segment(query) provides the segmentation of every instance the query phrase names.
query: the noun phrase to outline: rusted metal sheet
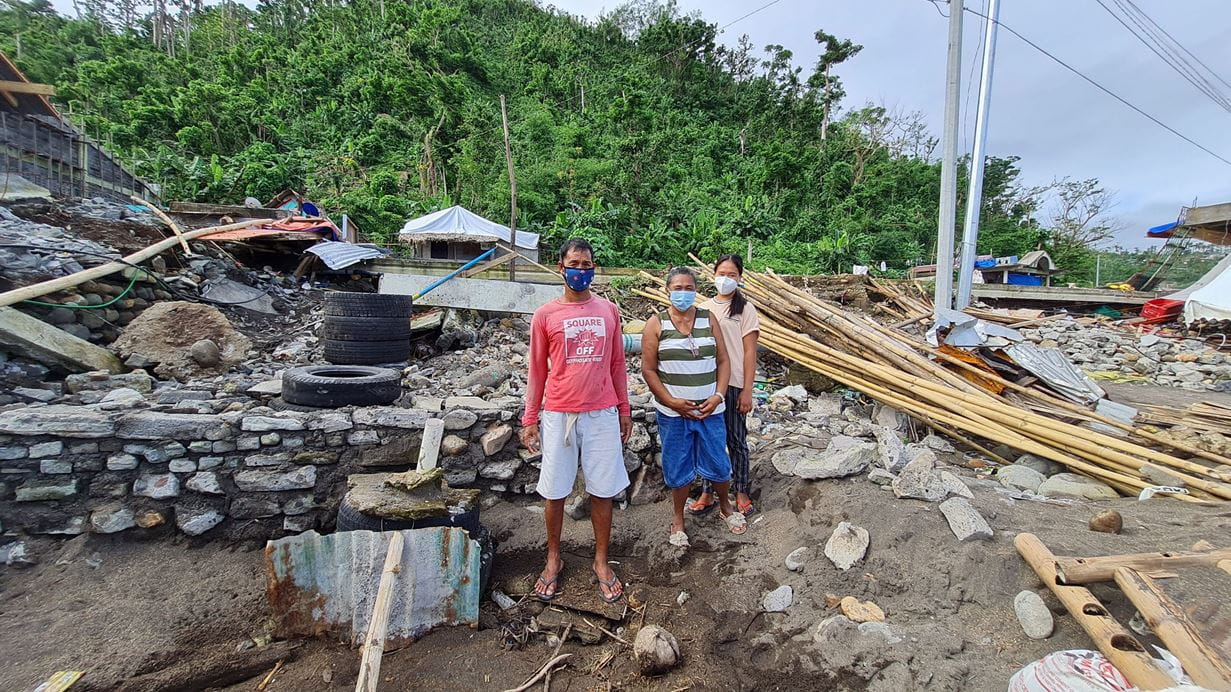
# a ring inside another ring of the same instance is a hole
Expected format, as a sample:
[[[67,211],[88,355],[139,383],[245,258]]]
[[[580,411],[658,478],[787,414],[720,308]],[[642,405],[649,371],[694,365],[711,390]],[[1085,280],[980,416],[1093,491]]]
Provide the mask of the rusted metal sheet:
[[[276,637],[334,636],[353,645],[361,644],[366,632],[392,532],[352,531],[323,535],[312,531],[268,542],[265,551],[267,591],[275,623]],[[439,625],[478,625],[480,547],[462,528],[436,527],[402,531],[405,543],[390,614],[386,649],[400,648]]]

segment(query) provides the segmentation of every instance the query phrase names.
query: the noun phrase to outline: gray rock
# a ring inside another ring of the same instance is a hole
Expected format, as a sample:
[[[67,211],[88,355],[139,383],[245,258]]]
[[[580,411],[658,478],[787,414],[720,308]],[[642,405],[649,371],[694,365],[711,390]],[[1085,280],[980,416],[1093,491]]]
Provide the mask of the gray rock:
[[[936,456],[931,450],[923,450],[904,466],[898,476],[891,484],[896,497],[919,499],[933,502],[942,500],[949,495],[949,489],[936,470]]]
[[[430,412],[418,409],[410,409],[394,407],[364,407],[355,410],[353,417],[354,423],[358,425],[372,425],[417,430],[423,429],[426,423],[432,416]]]
[[[222,419],[218,415],[206,414],[183,414],[155,412],[139,412],[125,415],[119,420],[117,436],[128,439],[147,440],[181,440],[220,439],[225,429]]]
[[[301,515],[319,507],[311,493],[293,496],[285,501],[282,508],[283,513],[289,515]]]
[[[51,441],[34,444],[30,446],[28,453],[29,458],[38,458],[61,455],[65,449],[62,441]]]
[[[184,533],[190,536],[198,536],[212,529],[224,520],[224,515],[215,509],[207,508],[193,508],[176,505],[175,510],[175,517],[178,528]]]
[[[901,471],[907,462],[906,453],[906,446],[897,431],[883,427],[875,430],[875,435],[877,442],[877,450],[880,465],[889,472],[895,474]]]
[[[145,402],[145,398],[139,391],[129,388],[120,388],[108,392],[97,405],[100,408],[106,410],[129,410]]]
[[[230,503],[229,514],[236,519],[252,519],[272,517],[281,514],[281,508],[277,500],[269,497],[237,497]]]
[[[780,473],[786,475],[793,475],[795,469],[801,462],[817,453],[816,451],[808,448],[800,447],[793,447],[774,453],[771,460],[776,470]]]
[[[191,401],[195,402],[208,401],[214,398],[212,392],[203,390],[181,389],[175,389],[161,392],[157,399],[158,403],[163,404],[178,404]]]
[[[204,471],[219,467],[224,462],[224,458],[220,456],[203,456],[198,459],[198,469]]]
[[[768,613],[785,612],[793,603],[793,590],[791,586],[784,584],[769,592],[764,595],[762,603],[762,609]]]
[[[1033,468],[1014,464],[998,469],[996,475],[997,481],[1004,487],[1014,490],[1037,493],[1041,484],[1046,480],[1046,476]]]
[[[218,346],[214,341],[207,339],[203,339],[197,341],[190,346],[189,353],[190,357],[199,365],[205,368],[211,368],[217,365],[221,362],[221,352]]]
[[[812,454],[797,463],[793,470],[794,475],[809,480],[845,477],[863,472],[875,457],[876,445],[859,439],[845,436],[838,436],[831,439],[829,444],[824,451]]]
[[[132,470],[138,467],[139,461],[137,457],[131,454],[125,453],[119,453],[110,456],[107,460],[106,464],[106,468],[111,471]]]
[[[251,435],[253,436],[242,436],[236,439],[234,443],[234,448],[239,451],[254,451],[260,449],[260,440],[259,436]]]
[[[824,553],[829,560],[837,567],[842,570],[848,569],[864,557],[869,544],[869,535],[867,530],[844,521],[835,528],[825,546]]]
[[[76,495],[78,491],[78,482],[74,479],[67,478],[63,479],[31,479],[26,481],[15,490],[15,498],[16,502],[39,501],[57,501],[67,499]]]
[[[634,424],[631,432],[629,441],[625,446],[630,450],[639,454],[647,451],[653,447],[653,441],[645,426],[640,424]]]
[[[810,556],[810,552],[809,548],[805,546],[796,549],[786,556],[784,563],[787,570],[798,572],[802,571]]]
[[[131,509],[117,503],[108,503],[95,508],[90,514],[89,521],[92,532],[102,534],[116,533],[135,526],[135,516]]]
[[[874,484],[881,486],[890,485],[896,476],[883,468],[875,467],[869,473],[868,480]]]
[[[257,395],[276,396],[282,393],[282,381],[279,377],[259,383],[248,388],[245,392],[251,395]]]
[[[307,420],[307,428],[310,430],[318,430],[328,433],[338,432],[353,429],[353,423],[350,414],[343,412],[329,412],[325,413],[315,413]]]
[[[1039,486],[1038,494],[1048,497],[1078,499],[1101,500],[1118,498],[1119,494],[1107,484],[1100,481],[1075,474],[1066,472],[1050,477]]]
[[[73,464],[70,460],[62,459],[44,459],[40,462],[39,469],[40,473],[45,475],[68,474],[73,472]]]
[[[808,394],[803,385],[796,384],[781,388],[777,390],[770,395],[769,399],[786,398],[796,404],[805,403],[808,399]]]
[[[291,452],[276,452],[278,453],[249,455],[244,458],[244,465],[248,467],[261,467],[280,466],[289,462],[293,459]]]
[[[515,476],[522,463],[520,459],[515,458],[506,460],[488,462],[481,465],[478,474],[480,477],[494,480],[510,480]]]
[[[179,458],[188,453],[186,447],[178,442],[172,441],[161,444],[126,444],[123,448],[124,452],[144,457],[149,463],[156,464],[165,463],[174,458]]]
[[[116,435],[117,425],[108,415],[103,412],[79,406],[59,405],[52,406],[23,408],[0,412],[0,434],[21,435],[44,435],[74,438],[101,438]]]
[[[1014,598],[1014,611],[1025,633],[1030,639],[1041,640],[1050,637],[1054,630],[1054,618],[1041,597],[1033,591],[1023,590]]]
[[[254,416],[250,415],[243,418],[241,422],[241,430],[248,432],[293,431],[304,430],[306,426],[303,420],[289,416]]]
[[[934,451],[940,453],[953,453],[956,451],[949,441],[934,434],[929,434],[919,443]]]
[[[347,435],[347,443],[354,446],[373,445],[380,443],[379,434],[373,430],[358,430]]]
[[[281,436],[275,432],[271,432],[263,435],[259,436],[260,443],[264,446],[271,446],[278,445],[282,440]]]
[[[873,414],[873,422],[878,426],[890,429],[896,431],[905,428],[908,420],[907,416],[896,410],[883,404],[876,404]]]
[[[9,446],[0,446],[0,461],[8,461],[22,459],[28,457],[28,448],[24,446],[11,445]]]
[[[962,542],[972,538],[989,539],[993,536],[993,531],[982,516],[965,497],[954,497],[940,503],[939,507],[955,536]]]
[[[191,459],[182,458],[178,459],[174,459],[169,462],[168,470],[175,473],[182,473],[193,472],[197,470],[197,462]]]
[[[443,417],[445,429],[450,430],[461,430],[470,428],[478,421],[478,415],[472,411],[463,409],[451,410]]]
[[[176,474],[148,474],[140,476],[133,484],[133,494],[156,499],[163,499],[177,497],[180,492],[180,483]]]
[[[1145,462],[1138,471],[1146,480],[1155,485],[1161,485],[1177,487],[1187,487],[1187,483],[1176,471],[1150,462]],[[35,455],[32,447],[31,452],[31,457]]]
[[[85,391],[96,391],[107,392],[122,388],[127,388],[142,393],[149,393],[153,390],[154,379],[144,372],[139,371],[125,374],[110,374],[103,372],[94,372],[68,375],[65,379],[65,387],[69,393],[76,394]]]
[[[495,363],[472,372],[461,381],[460,387],[467,389],[480,385],[495,389],[513,374],[514,369],[506,363]]]
[[[1030,454],[1020,456],[1014,463],[1013,466],[1024,467],[1030,468],[1046,477],[1048,477],[1065,471],[1065,467],[1059,463]]]
[[[501,423],[490,427],[486,430],[480,439],[480,444],[485,455],[490,457],[501,451],[505,445],[512,437],[512,427],[506,424]]]
[[[948,495],[962,497],[969,499],[973,499],[973,494],[969,488],[962,479],[955,474],[948,471],[943,470],[938,472],[942,482],[948,491]]]
[[[467,441],[456,435],[447,435],[442,439],[440,449],[441,454],[445,456],[456,456],[465,452],[469,445]]]
[[[199,493],[220,495],[225,494],[219,482],[216,474],[211,472],[197,472],[190,477],[186,483],[187,489]]]
[[[58,397],[56,393],[45,389],[25,387],[14,387],[11,391],[12,394],[36,401],[44,402],[48,402]]]
[[[288,490],[314,489],[316,481],[316,466],[307,465],[285,472],[262,470],[250,470],[246,469],[235,473],[234,478],[235,484],[240,490],[248,492],[272,492]]]

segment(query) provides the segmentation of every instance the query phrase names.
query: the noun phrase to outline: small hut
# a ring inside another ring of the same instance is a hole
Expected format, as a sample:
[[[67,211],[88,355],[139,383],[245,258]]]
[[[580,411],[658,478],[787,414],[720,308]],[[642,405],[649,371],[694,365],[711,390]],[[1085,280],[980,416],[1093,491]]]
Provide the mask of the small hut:
[[[508,245],[510,241],[510,228],[486,219],[460,206],[454,206],[449,208],[407,221],[399,233],[399,240],[415,246],[415,257],[425,259],[467,261],[478,256],[498,242]],[[539,260],[539,234],[516,230],[514,241],[519,254],[535,261]]]

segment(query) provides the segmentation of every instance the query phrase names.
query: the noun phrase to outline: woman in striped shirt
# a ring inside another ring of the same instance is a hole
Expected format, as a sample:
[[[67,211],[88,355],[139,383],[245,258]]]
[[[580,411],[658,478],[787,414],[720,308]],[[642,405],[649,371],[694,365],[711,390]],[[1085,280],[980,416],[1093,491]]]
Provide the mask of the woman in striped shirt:
[[[668,271],[667,282],[671,305],[667,310],[650,318],[644,329],[642,347],[642,370],[644,378],[656,400],[664,480],[673,493],[673,517],[669,539],[672,544],[687,547],[688,539],[684,529],[684,508],[691,483],[699,476],[710,483],[718,498],[721,515],[732,534],[743,534],[746,529],[745,517],[732,509],[729,497],[732,469],[726,446],[726,434],[723,416],[725,405],[722,393],[727,391],[730,369],[721,330],[712,324],[710,311],[695,307],[696,277],[689,268],[677,267]]]

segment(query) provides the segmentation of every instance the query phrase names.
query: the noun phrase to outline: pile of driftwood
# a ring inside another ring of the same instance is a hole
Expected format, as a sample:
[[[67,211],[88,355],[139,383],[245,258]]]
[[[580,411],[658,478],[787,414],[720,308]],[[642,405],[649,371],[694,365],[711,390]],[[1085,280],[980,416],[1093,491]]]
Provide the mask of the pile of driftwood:
[[[1217,468],[1230,460],[1134,425],[1112,419],[1043,391],[1013,382],[988,369],[971,364],[953,349],[935,349],[917,337],[817,298],[772,273],[745,272],[744,289],[762,313],[761,341],[771,350],[837,382],[892,407],[994,459],[1002,461],[987,448],[999,444],[1060,463],[1074,471],[1103,481],[1129,496],[1156,485],[1142,471],[1158,465],[1187,486],[1189,493],[1173,496],[1191,502],[1231,500],[1231,473]],[[644,297],[667,303],[661,280],[644,273],[658,288],[637,291]],[[1115,433],[1110,434],[1091,428],[1092,423]],[[712,270],[701,268],[702,275],[712,277]]]

